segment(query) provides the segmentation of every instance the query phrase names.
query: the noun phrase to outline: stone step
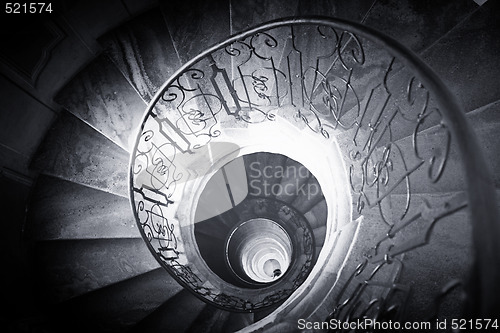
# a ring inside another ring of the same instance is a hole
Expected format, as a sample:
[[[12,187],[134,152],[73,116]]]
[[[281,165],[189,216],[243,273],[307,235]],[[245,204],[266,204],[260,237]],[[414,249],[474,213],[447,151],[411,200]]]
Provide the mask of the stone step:
[[[494,39],[495,23],[484,23],[495,19],[485,19],[484,9],[469,1],[458,1],[451,3],[414,5],[407,1],[390,1],[386,2],[376,1],[365,24],[393,37],[414,51],[419,53],[457,97],[467,112],[496,100],[498,91],[495,87],[492,71],[488,69],[493,59],[477,48],[472,49],[478,54],[464,53],[460,45],[473,44],[480,39],[482,48],[489,43],[495,43]],[[397,140],[412,134],[415,130],[417,115],[422,109],[425,99],[424,90],[418,88],[419,80],[413,80],[414,74],[406,69],[400,70],[401,65],[394,65],[387,79],[387,86],[392,95],[382,119],[383,126],[395,110],[399,111],[393,119],[390,133],[393,140]],[[424,119],[419,126],[420,131],[436,125],[441,121],[441,116],[432,110],[436,107],[431,94],[431,99]],[[484,84],[470,83],[473,76],[484,80]],[[413,105],[408,103],[407,90],[412,90]],[[379,145],[384,145],[389,141],[387,130]],[[414,20],[415,24],[408,24],[408,17]],[[378,103],[380,97],[375,96],[374,102]],[[371,119],[365,118],[365,127]],[[387,15],[396,17],[388,21]],[[476,71],[484,72],[488,75],[477,74]],[[382,86],[378,85],[377,90],[382,90]],[[492,52],[490,47],[484,52]],[[478,36],[473,36],[477,30]],[[471,23],[477,21],[482,23]]]
[[[491,175],[496,188],[500,188],[500,157],[498,153],[498,148],[500,145],[500,138],[498,134],[500,126],[500,101],[497,101],[468,113],[466,117],[474,131],[478,140],[478,144],[482,150]]]
[[[330,0],[320,0],[312,2],[307,0],[299,0],[297,11],[297,16],[310,15],[318,15],[335,17],[356,22],[363,22],[365,17],[367,16],[370,10],[373,5],[374,1],[370,0],[362,0],[356,1],[342,0],[333,2]]]
[[[246,49],[237,43],[232,45],[238,50],[242,50],[241,54],[236,54],[230,58],[232,64],[231,69],[236,91],[240,100],[244,106],[249,106],[248,102],[247,93],[251,100],[258,103],[259,97],[255,93],[255,88],[251,88],[253,84],[261,84],[266,88],[259,91],[275,100],[275,95],[273,91],[275,87],[274,73],[269,69],[273,67],[278,68],[283,50],[288,41],[289,35],[289,28],[272,29],[273,38],[269,40],[271,47],[266,47],[264,43],[266,36],[262,35],[254,38],[256,47],[255,52],[250,58]],[[246,1],[233,1],[231,3],[231,33],[236,33],[241,32],[250,28],[275,19],[294,16],[296,13],[298,0],[292,0],[287,2],[274,0],[268,0],[257,3]],[[255,77],[263,77],[267,77],[266,81],[262,81],[254,80]],[[257,54],[268,58],[272,58],[272,60],[258,58]],[[278,79],[279,84],[283,83],[281,75]]]
[[[223,325],[229,316],[230,312],[219,309],[217,307],[207,304],[199,314],[187,331],[187,332],[192,333],[201,333],[220,332]]]
[[[141,237],[131,210],[130,203],[126,198],[58,178],[42,175],[38,179],[32,194],[27,225],[31,239],[38,240],[87,239],[118,238],[137,238]]]
[[[374,246],[377,239],[384,236],[389,228],[382,220],[375,215],[369,217],[365,216],[360,222],[356,237],[352,245],[349,256],[342,266],[341,270],[337,272],[336,280],[324,301],[322,305],[317,307],[313,314],[314,320],[325,319],[333,313],[335,318],[343,321],[347,320],[346,314],[350,313],[350,319],[355,318],[359,311],[364,311],[373,299],[381,299],[386,296],[390,288],[392,287],[400,268],[399,262],[395,260],[390,264],[383,265],[377,270],[377,265],[367,263],[366,255],[370,253],[370,249]],[[355,222],[346,225],[344,228],[349,233],[349,226]],[[344,258],[339,258],[334,261],[342,262]],[[336,246],[348,246],[352,244],[340,244]],[[340,237],[344,237],[341,232]]]
[[[231,313],[227,319],[221,331],[221,332],[226,333],[230,333],[235,332],[248,326],[254,323],[254,314],[252,313]]]
[[[3,169],[11,169],[30,177],[34,177],[34,173],[28,168],[30,159],[34,154],[43,138],[57,117],[57,113],[28,94],[19,87],[15,85],[4,76],[0,76],[0,98],[2,102],[0,109],[0,157],[1,163]]]
[[[248,29],[255,26],[275,19],[294,16],[297,10],[298,0],[287,1],[275,0],[265,0],[258,3],[242,1],[231,0],[230,14],[231,18],[231,35]]]
[[[224,241],[217,238],[211,237],[200,233],[196,233],[195,236],[196,242],[201,256],[205,262],[210,268],[213,272],[227,281],[232,281],[232,276],[229,274],[227,265],[225,259],[225,245]],[[212,228],[217,228],[217,226],[213,226]]]
[[[245,168],[248,185],[248,194],[252,196],[256,196],[258,197],[262,196],[266,196],[266,188],[264,182],[264,178],[262,174],[263,167],[258,160],[258,153],[252,154],[244,155],[243,157]]]
[[[244,166],[241,164],[241,170],[235,170],[229,166],[225,165],[224,169],[220,169],[212,175],[204,187],[197,204],[195,218],[195,223],[201,222],[212,219],[217,216],[232,209],[237,204],[247,195],[242,193],[245,189],[241,185],[246,185],[245,179],[241,180],[229,181],[233,180],[230,176],[241,174],[245,174]]]
[[[421,132],[417,137],[417,146],[421,158],[425,160],[425,164],[410,175],[410,184],[412,192],[422,193],[445,192],[461,191],[465,189],[465,182],[462,158],[452,138],[450,149],[442,176],[435,184],[428,178],[429,166],[429,161],[432,156],[436,156],[435,166],[433,170],[433,175],[437,174],[438,168],[445,155],[448,138],[447,130],[438,125]],[[497,148],[500,143],[497,133],[500,127],[500,102],[495,102],[467,114],[466,118],[478,138],[478,142],[491,172],[496,187],[500,187],[500,176],[497,171],[500,165]],[[403,153],[408,163],[408,167],[417,162],[413,149],[413,138],[409,136],[396,142]],[[400,161],[399,154],[395,150],[391,156],[395,161]],[[401,193],[407,189],[404,185],[395,189],[395,193]],[[395,168],[393,179],[398,178],[398,172]]]
[[[223,241],[226,238],[230,229],[229,227],[220,222],[217,217],[211,219],[206,221],[195,223],[195,234],[204,235],[210,237],[211,239]]]
[[[319,81],[338,65],[338,59],[334,53],[333,48],[337,42],[333,32],[323,28],[320,34],[315,26],[296,26],[294,30],[295,39],[292,44],[291,36],[287,42],[281,57],[279,68],[285,73],[290,73],[290,80],[278,89],[279,95],[287,95],[284,99],[285,103],[292,103],[296,106],[309,108],[311,103],[314,104],[318,103],[314,96],[318,97],[318,92],[323,92],[319,87]],[[328,15],[357,22],[362,22],[369,12],[373,4],[372,0],[366,0],[353,2],[345,1],[338,1],[334,4],[327,0],[316,1],[312,3],[305,0],[299,0],[296,12],[296,16],[311,15]],[[316,59],[319,54],[322,59]]]
[[[93,239],[91,240],[73,240],[37,242],[34,246],[34,264],[37,270],[37,282],[40,299],[47,303],[57,303],[87,293],[150,271],[159,267],[159,265],[150,253],[143,239]]]
[[[153,333],[160,332],[183,332],[187,331],[207,305],[187,290],[183,289],[160,306],[153,312],[142,320],[133,328],[131,332],[149,332]]]
[[[500,89],[498,78],[500,74],[500,59],[498,55],[500,51],[500,44],[498,40],[498,32],[500,28],[500,22],[496,15],[500,10],[500,5],[498,1],[486,1],[482,6],[450,32],[442,37],[424,52],[421,55],[424,61],[428,63],[431,67],[457,97],[463,106],[466,112],[473,110],[497,100]],[[463,45],[471,45],[465,49]]]
[[[134,16],[152,6],[154,1],[148,0],[134,3],[130,1],[124,2],[113,0],[105,3],[93,0],[83,3],[69,3],[61,4],[57,9],[71,25],[75,32],[83,38],[85,43],[90,43],[108,31],[124,23],[129,20]]]
[[[451,193],[412,194],[413,204],[410,208],[406,221],[423,209],[422,217],[408,224],[397,233],[389,243],[393,244],[392,251],[397,251],[401,248],[410,249],[404,252],[404,267],[401,271],[398,284],[411,289],[412,293],[406,304],[407,321],[416,321],[430,318],[434,315],[438,315],[442,319],[458,318],[463,314],[460,301],[463,288],[459,288],[449,295],[440,300],[444,306],[437,311],[435,307],[444,288],[451,282],[459,280],[464,284],[467,280],[474,256],[472,240],[472,226],[469,217],[468,209],[462,209],[438,219],[433,225],[431,218],[434,214],[424,208],[426,204],[442,211],[452,210],[457,205],[448,203],[461,197],[466,203],[465,194],[460,192]],[[404,206],[406,201],[406,195],[391,195],[391,202],[394,208]],[[386,248],[387,244],[382,241],[381,248]],[[399,223],[394,230],[399,230]]]
[[[288,158],[287,162],[285,167],[284,174],[281,180],[280,187],[281,191],[276,195],[276,199],[283,201],[287,203],[291,203],[298,196],[300,188],[310,179],[311,173],[303,165],[296,161],[292,159]]]
[[[32,163],[32,167],[42,173],[116,194],[124,197],[128,196],[127,184],[128,180],[128,154],[123,149],[76,117],[68,112],[62,112],[42,143]]]
[[[424,50],[435,42],[447,33],[476,10],[478,6],[474,1],[462,0],[450,2],[422,2],[416,3],[409,0],[390,0],[386,1],[375,1],[373,6],[364,22],[364,24],[379,31],[393,38],[413,51],[418,53]]]
[[[230,35],[229,0],[224,0],[208,3],[201,0],[174,0],[161,3],[161,9],[169,31],[172,38],[173,44],[182,63],[186,62],[214,44],[226,38]]]
[[[214,169],[209,167],[219,160],[219,156],[216,156],[216,149],[212,148],[208,150],[199,152],[200,158],[189,165],[195,168],[205,165],[207,168],[196,177],[205,177],[206,181],[198,200],[195,216],[195,223],[204,221],[229,211],[243,201],[248,194],[248,187],[246,173],[246,168],[242,157],[234,159],[219,168]],[[214,143],[209,146],[219,146]],[[180,158],[186,158],[185,154]]]
[[[317,262],[318,259],[320,254],[323,247],[322,245],[320,246],[316,246],[315,249],[315,254],[313,258],[313,261],[314,263]]]
[[[56,328],[61,332],[65,331],[80,332],[120,332],[127,331],[154,311],[157,307],[166,302],[183,288],[162,268],[158,268],[150,272],[98,289],[55,306],[50,312],[50,317],[51,326],[49,330]]]
[[[67,84],[56,97],[55,101],[84,121],[99,131],[126,150],[130,151],[134,144],[136,135],[146,108],[146,104],[137,92],[108,57],[104,54],[98,57]]]
[[[274,198],[276,194],[281,192],[280,182],[284,173],[283,172],[286,168],[286,164],[287,157],[283,155],[263,152],[253,154],[244,156],[245,163],[247,174],[248,187],[251,194],[261,197]]]
[[[237,223],[241,222],[241,221],[236,211],[237,210],[230,210],[226,212],[225,212],[217,217],[219,219],[220,223],[224,224],[226,228],[232,229]]]
[[[351,119],[346,120],[345,113],[358,105],[360,99],[368,93],[373,86],[381,85],[387,70],[391,67],[401,67],[397,64],[392,64],[393,58],[381,47],[362,38],[357,39],[339,29],[334,30],[311,25],[293,27],[293,42],[286,43],[279,67],[280,73],[284,73],[287,78],[286,82],[279,84],[277,95],[281,96],[282,104],[293,105],[301,109],[302,117],[313,128],[317,126],[317,115],[324,122],[329,123],[336,128],[337,118],[343,125],[353,123]],[[336,47],[340,42],[340,53]],[[369,112],[376,108],[371,107]]]
[[[293,201],[292,206],[296,209],[303,214],[305,214],[311,210],[314,206],[321,202],[324,198],[322,190],[320,185],[317,179],[312,174],[308,181],[299,189],[298,194],[295,200]]]
[[[325,226],[320,227],[313,230],[314,240],[315,238],[315,243],[316,247],[321,246],[324,244],[327,228],[326,224]]]
[[[135,18],[129,22],[100,38],[99,41],[108,56],[146,102],[150,101],[158,90],[181,65],[162,14],[157,8],[156,8]]]
[[[266,308],[260,311],[254,312],[254,322],[256,322],[266,317],[276,310],[282,303],[279,303],[272,306]]]
[[[312,229],[318,228],[326,224],[327,220],[327,216],[328,208],[326,202],[326,200],[322,200],[318,203],[307,212],[303,215],[308,221]]]

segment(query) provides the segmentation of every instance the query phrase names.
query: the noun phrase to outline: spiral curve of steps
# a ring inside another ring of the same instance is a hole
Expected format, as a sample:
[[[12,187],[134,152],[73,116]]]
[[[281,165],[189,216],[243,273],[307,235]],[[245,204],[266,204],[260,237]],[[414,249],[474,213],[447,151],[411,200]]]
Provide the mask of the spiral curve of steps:
[[[30,166],[38,175],[30,197],[24,236],[28,244],[35,311],[10,326],[13,331],[41,331],[123,332],[226,332],[262,330],[272,332],[298,331],[297,322],[286,320],[313,313],[311,320],[326,320],[346,315],[350,295],[357,295],[357,285],[370,280],[365,271],[358,275],[352,273],[367,265],[366,244],[384,243],[387,221],[369,213],[356,214],[357,202],[350,202],[349,219],[339,219],[335,228],[327,226],[328,217],[337,213],[323,169],[290,148],[264,149],[266,137],[256,140],[236,123],[227,125],[226,138],[239,138],[243,152],[241,165],[248,178],[246,184],[250,190],[251,162],[258,161],[260,165],[285,168],[300,162],[313,172],[302,179],[282,174],[268,178],[271,183],[283,185],[290,183],[308,189],[320,184],[325,197],[298,190],[294,195],[270,193],[270,198],[293,206],[308,221],[315,239],[315,261],[322,263],[329,258],[331,267],[343,267],[339,270],[311,274],[318,287],[330,278],[332,290],[324,291],[325,299],[310,299],[293,296],[258,311],[232,312],[205,302],[181,286],[152,256],[138,229],[129,198],[129,163],[146,109],[166,80],[182,65],[212,45],[253,26],[280,18],[319,15],[361,23],[393,38],[420,56],[442,79],[459,100],[484,152],[496,191],[499,186],[498,131],[500,127],[500,89],[492,83],[500,65],[495,57],[500,48],[495,35],[500,29],[493,13],[500,7],[490,0],[480,6],[473,1],[439,2],[434,6],[405,1],[265,1],[261,2],[224,0],[211,3],[190,0],[157,3],[153,2],[124,20],[99,32],[94,41],[100,51],[65,80],[53,100],[63,108],[41,142]],[[395,285],[399,304],[406,304],[405,320],[418,321],[459,316],[465,308],[452,302],[463,295],[474,257],[473,232],[468,216],[466,190],[460,158],[452,148],[445,165],[451,172],[432,185],[418,181],[427,177],[426,169],[412,179],[414,206],[404,215],[418,214],[411,209],[433,206],[435,210],[424,211],[440,220],[432,228],[432,242],[396,257],[402,261],[386,271],[382,269],[373,291],[361,295],[361,302],[384,295],[385,284]],[[230,231],[233,211],[212,217],[226,229],[213,228],[206,221],[197,223],[196,236],[200,250],[209,249]],[[428,117],[419,129],[421,152],[429,150],[446,139],[440,131],[442,127],[435,114]],[[407,193],[397,189],[390,197],[390,204],[379,208],[385,217],[401,215],[407,204]],[[396,127],[391,135],[401,151],[412,151],[414,144],[413,128],[409,124]],[[335,131],[334,143],[328,143],[346,157],[353,132]],[[300,146],[301,138],[312,135],[303,123],[301,129],[285,137]],[[331,258],[321,249],[341,248],[346,257]],[[401,241],[408,242],[422,230],[415,225]],[[312,284],[301,286],[300,292],[318,293]],[[443,299],[437,309],[429,309],[429,301]],[[384,157],[384,144],[380,143],[373,153]],[[308,45],[311,54],[322,49],[323,45]],[[469,55],[461,49],[467,44],[476,46]],[[292,120],[284,112],[276,122]],[[253,142],[254,147],[245,151],[246,142]],[[233,78],[238,67],[231,63]],[[262,126],[262,134],[274,128]],[[493,314],[499,309],[490,306],[488,311]],[[77,26],[77,19],[67,23]],[[365,139],[369,132],[359,134]],[[500,262],[490,262],[493,268]]]

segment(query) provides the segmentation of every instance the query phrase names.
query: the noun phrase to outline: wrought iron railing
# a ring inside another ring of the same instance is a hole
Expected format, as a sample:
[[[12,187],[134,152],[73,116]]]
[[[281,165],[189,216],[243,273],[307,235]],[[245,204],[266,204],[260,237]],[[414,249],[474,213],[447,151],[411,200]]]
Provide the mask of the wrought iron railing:
[[[210,166],[196,163],[198,152],[215,140],[238,140],[226,135],[226,129],[249,129],[253,124],[273,121],[278,117],[288,120],[291,125],[319,136],[327,142],[338,142],[343,153],[351,190],[353,219],[364,214],[366,223],[373,219],[385,227],[385,234],[372,244],[367,245],[363,262],[354,269],[345,283],[332,291],[331,318],[352,319],[361,316],[381,316],[397,308],[401,316],[408,302],[408,286],[397,283],[406,254],[429,243],[434,228],[444,218],[468,206],[473,222],[473,233],[478,293],[468,293],[469,302],[480,305],[481,313],[487,314],[499,302],[488,295],[497,288],[500,266],[491,267],[492,262],[498,263],[498,227],[495,222],[495,193],[483,176],[485,168],[479,149],[455,99],[423,62],[394,41],[358,24],[327,18],[300,18],[272,22],[231,37],[207,50],[184,65],[165,83],[148,107],[131,158],[131,195],[134,213],[142,234],[156,258],[178,281],[204,299],[224,308],[236,310],[255,310],[266,300],[230,295],[199,277],[199,269],[190,263],[181,230],[190,224],[178,216],[179,203],[189,198],[197,179],[212,171]],[[459,181],[456,177],[464,177],[469,197],[463,192],[454,194],[437,204],[421,198],[420,193],[441,191],[450,180]],[[461,153],[463,170],[450,168],[450,156],[458,160],[456,151]],[[395,193],[403,195],[404,201],[397,206],[390,200]]]

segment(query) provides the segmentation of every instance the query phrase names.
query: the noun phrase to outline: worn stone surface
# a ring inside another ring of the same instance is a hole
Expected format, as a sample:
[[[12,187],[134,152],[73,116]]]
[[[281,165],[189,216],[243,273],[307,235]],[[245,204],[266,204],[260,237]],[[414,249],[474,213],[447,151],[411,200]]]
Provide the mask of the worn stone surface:
[[[38,145],[47,130],[56,117],[55,113],[45,105],[41,103],[8,80],[4,76],[0,76],[0,99],[2,102],[0,105],[0,147],[7,152],[10,150],[12,154],[29,157],[34,153]],[[1,158],[1,164],[3,165],[12,163],[7,159]]]
[[[58,328],[62,331],[69,330],[92,332],[122,332],[128,330],[181,290],[182,286],[175,281],[164,269],[158,268],[154,270],[94,291],[62,303],[56,307],[55,311],[51,312],[53,326]]]
[[[149,102],[159,89],[175,71],[179,68],[181,64],[178,57],[164,19],[159,9],[156,8],[140,16],[101,38],[100,42],[103,46],[107,55],[111,58],[118,68],[139,93],[144,100]]]
[[[149,251],[143,239],[98,239],[94,240],[76,240],[39,242],[35,245],[34,260],[38,277],[38,286],[41,298],[45,301],[51,303],[60,302],[144,273],[156,269],[159,265]]]
[[[235,332],[244,328],[254,323],[254,314],[252,313],[231,313],[227,319],[223,327],[222,332],[226,332],[227,333],[231,332]]]
[[[127,8],[122,1],[118,0],[103,1],[95,0],[64,2],[57,10],[61,13],[72,23],[72,27],[81,33],[95,39],[102,35],[102,34],[130,18],[130,14]]]
[[[297,196],[302,185],[306,183],[310,179],[311,174],[302,164],[294,160],[289,158],[286,163],[284,170],[285,172],[280,182],[282,191],[278,192],[276,196],[277,199],[289,203],[293,202]]]
[[[431,169],[433,177],[438,174],[439,167],[446,154],[448,142],[448,132],[446,128],[438,125],[418,133],[417,146],[420,156],[426,163],[410,175],[410,192],[424,193],[462,191],[466,189],[465,174],[463,167],[463,158],[455,141],[452,137],[449,151],[441,178],[434,184],[429,177],[429,170]],[[500,104],[496,102],[467,114],[466,118],[477,136],[480,147],[483,151],[487,167],[491,172],[495,186],[500,188],[500,179],[497,171],[500,166],[500,162],[498,158],[498,149],[499,143],[498,132],[499,126],[498,113]],[[413,137],[409,136],[396,142],[408,163],[406,167],[410,168],[420,160],[416,158],[413,146]],[[401,161],[401,155],[398,150],[393,147],[391,156],[396,167]],[[395,193],[402,193],[406,191],[406,186],[402,184],[396,188]],[[402,168],[395,168],[394,179],[398,179]],[[430,160],[434,156],[434,166],[430,168]]]
[[[498,101],[473,111],[467,114],[466,117],[476,135],[480,147],[483,151],[483,156],[484,156],[489,169],[489,171],[496,188],[500,188],[500,156],[499,152],[500,142],[500,138],[499,134],[500,130],[500,101]]]
[[[182,63],[186,62],[209,47],[230,35],[229,10],[229,0],[220,0],[208,2],[200,0],[171,0],[161,2],[161,8],[174,44]]]
[[[326,224],[327,220],[327,216],[328,208],[326,202],[326,200],[322,200],[313,207],[306,213],[304,215],[308,221],[309,225],[314,229]]]
[[[357,22],[362,22],[369,12],[376,0],[362,0],[358,1],[342,0],[321,0],[317,1],[299,0],[297,15],[320,15],[331,16]]]
[[[498,37],[500,30],[500,21],[497,16],[500,9],[499,1],[488,1],[452,31],[440,39],[431,47],[422,54],[423,60],[429,64],[456,96],[467,112],[497,100],[500,93],[500,84],[498,78],[500,74],[500,41]]]
[[[128,196],[127,174],[128,170],[128,155],[125,151],[98,132],[71,114],[63,112],[48,134],[39,149],[31,166],[43,173],[78,183],[123,196]]]
[[[299,190],[296,199],[293,201],[292,206],[303,214],[308,212],[317,204],[322,200],[324,200],[323,192],[322,191],[321,186],[315,176],[311,176],[306,184],[305,183],[301,190]]]
[[[172,297],[158,308],[135,327],[133,332],[151,332],[160,331],[167,327],[169,331],[176,332],[183,332],[187,330],[197,317],[200,312],[202,311],[206,304],[187,290],[184,289]]]
[[[56,97],[56,101],[69,111],[101,132],[126,150],[130,150],[135,142],[135,136],[146,108],[146,104],[135,90],[106,55],[101,55],[74,78]]]
[[[472,13],[479,7],[472,1],[467,0],[449,1],[444,0],[434,1],[388,0],[377,0],[373,6],[364,24],[377,30],[395,39],[413,51],[418,53],[424,50],[444,35]]]
[[[274,19],[293,16],[296,12],[298,0],[294,0],[285,2],[278,0],[248,1],[231,0],[231,34],[237,33],[260,24]]]
[[[413,321],[431,317],[435,309],[429,306],[442,291],[446,284],[456,279],[465,282],[471,267],[473,255],[472,251],[472,231],[467,211],[463,209],[438,221],[435,225],[429,239],[429,244],[415,249],[406,253],[404,259],[404,265],[399,282],[406,287],[410,287],[412,291],[407,310],[407,314]],[[427,200],[435,207],[457,193],[446,193],[444,194],[429,194],[414,196],[415,203]],[[460,302],[456,302],[450,302],[440,309],[440,317],[459,318],[461,314]],[[428,224],[418,221],[401,232],[407,241],[412,238],[425,233],[425,228]],[[397,204],[402,204],[406,199],[404,195],[392,195],[390,200]],[[451,294],[455,297],[460,297],[460,294]],[[459,288],[458,292],[463,292],[463,288]],[[446,296],[443,301],[447,301]]]
[[[42,176],[37,179],[37,183],[31,199],[28,227],[32,238],[39,240],[76,239],[121,238],[141,238],[133,215],[129,200],[123,197],[57,178],[46,176]]]
[[[203,309],[189,328],[188,333],[200,333],[221,332],[223,323],[226,321],[231,312],[221,310],[213,306],[207,304]]]

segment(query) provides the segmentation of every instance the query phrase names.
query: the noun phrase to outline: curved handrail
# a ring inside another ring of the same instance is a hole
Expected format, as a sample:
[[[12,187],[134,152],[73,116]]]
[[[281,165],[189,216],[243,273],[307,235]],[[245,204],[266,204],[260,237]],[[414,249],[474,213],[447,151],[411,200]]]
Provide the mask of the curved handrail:
[[[474,279],[470,283],[470,289],[478,291],[468,295],[471,303],[478,305],[478,314],[485,317],[496,313],[500,301],[493,296],[499,293],[497,282],[500,275],[499,255],[500,246],[495,237],[500,234],[500,227],[497,222],[495,191],[489,179],[486,165],[474,135],[466,121],[461,108],[456,99],[427,65],[414,54],[390,38],[370,28],[344,20],[321,17],[307,17],[305,18],[289,18],[273,21],[232,36],[206,50],[185,64],[162,86],[148,106],[134,148],[130,164],[130,193],[134,213],[137,217],[137,208],[134,203],[134,172],[136,153],[148,119],[161,116],[154,109],[170,87],[180,84],[178,80],[197,64],[203,61],[207,61],[212,64],[216,62],[211,55],[234,44],[268,31],[285,27],[312,25],[331,28],[338,38],[337,45],[339,56],[343,52],[340,46],[347,46],[349,41],[342,45],[345,32],[361,47],[358,37],[366,39],[380,46],[412,72],[424,88],[432,94],[444,123],[451,136],[457,143],[463,159],[469,196],[469,206],[473,221],[473,238],[476,249],[475,270],[472,275]],[[366,205],[376,207],[386,197],[378,197],[375,202],[370,202],[363,186],[369,182],[363,178],[361,190],[354,184],[353,178],[357,174],[351,173],[352,190],[359,195],[358,209],[360,213]],[[319,125],[315,129],[326,138],[330,135],[326,128],[332,129],[344,125],[336,118],[342,114],[332,112],[336,120],[326,127],[321,124],[319,112],[311,112]],[[355,54],[354,50],[351,56],[355,62],[364,61],[364,53]],[[435,174],[435,180],[438,180],[445,166],[446,156]],[[423,164],[419,164],[413,169],[407,169],[407,173],[400,181],[408,181],[408,176]],[[233,84],[228,84],[228,93],[234,97],[237,93]],[[392,61],[386,71],[383,87],[393,66]],[[299,115],[311,129],[310,121],[299,111]],[[424,110],[417,120],[418,124],[428,115]],[[379,173],[387,172],[387,164],[382,164]],[[433,175],[434,162],[430,161],[429,174]],[[371,185],[384,178],[379,174]],[[274,118],[273,114],[265,113],[266,119]],[[267,46],[272,46],[273,40],[266,40]],[[278,71],[273,67],[276,83]],[[458,203],[456,209],[463,207],[464,203]],[[237,97],[233,100],[237,103],[243,98]],[[192,147],[188,145],[185,151],[189,152]],[[343,32],[339,37],[335,29]],[[182,132],[175,132],[182,139]],[[231,56],[232,49],[225,51]],[[198,80],[195,72],[191,77]],[[192,88],[180,86],[187,91]],[[219,134],[208,133],[214,137]],[[155,251],[148,242],[150,250]],[[340,62],[346,67],[341,57]],[[324,76],[322,81],[328,83]],[[248,101],[250,109],[253,104]],[[414,131],[416,138],[418,128]],[[346,86],[351,83],[347,79]],[[419,155],[415,147],[415,155]],[[169,199],[165,197],[168,205]],[[395,149],[400,149],[394,144]],[[262,60],[266,60],[263,55]]]

